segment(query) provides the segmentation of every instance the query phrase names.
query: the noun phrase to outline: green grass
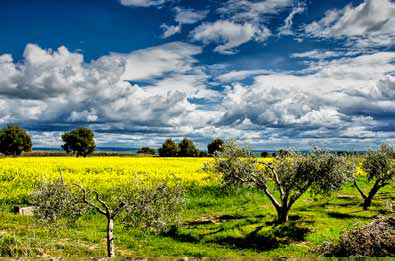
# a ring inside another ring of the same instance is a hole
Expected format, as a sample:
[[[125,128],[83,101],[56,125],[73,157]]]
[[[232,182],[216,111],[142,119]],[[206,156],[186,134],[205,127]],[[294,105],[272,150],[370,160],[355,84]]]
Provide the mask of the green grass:
[[[358,223],[369,223],[373,217],[386,213],[385,201],[395,200],[394,185],[385,187],[378,193],[369,211],[363,211],[360,205],[362,199],[351,184],[340,191],[328,197],[312,198],[307,194],[301,197],[290,211],[290,221],[285,225],[275,226],[273,222],[276,213],[269,201],[264,195],[252,189],[246,189],[236,192],[225,192],[216,186],[200,188],[195,187],[188,195],[187,203],[182,213],[183,221],[182,225],[171,229],[165,234],[157,236],[139,231],[125,230],[118,224],[115,229],[117,256],[173,256],[218,257],[253,256],[276,257],[309,257],[318,255],[310,250],[326,241],[337,240],[344,229],[350,229]],[[78,257],[93,256],[105,256],[105,219],[100,215],[89,215],[80,220],[73,228],[48,228],[40,226],[32,217],[15,215],[6,211],[12,209],[12,203],[2,202],[4,212],[0,212],[0,256],[74,256]],[[370,184],[360,181],[360,186],[367,191]]]

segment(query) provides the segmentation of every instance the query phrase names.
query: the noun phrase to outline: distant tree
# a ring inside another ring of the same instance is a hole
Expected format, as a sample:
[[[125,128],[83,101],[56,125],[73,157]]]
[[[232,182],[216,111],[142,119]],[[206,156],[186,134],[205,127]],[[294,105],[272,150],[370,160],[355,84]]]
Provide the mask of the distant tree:
[[[394,156],[394,149],[388,145],[385,144],[381,145],[379,150],[375,151],[369,150],[366,155],[362,163],[362,170],[367,173],[366,177],[368,181],[375,181],[367,196],[358,185],[355,178],[354,184],[357,189],[364,200],[363,205],[363,209],[367,211],[370,206],[373,198],[380,189],[385,186],[390,184],[393,180],[395,176],[395,169],[393,165],[392,160]]]
[[[180,152],[179,150],[178,156],[183,157],[195,157],[199,156],[200,152],[195,146],[192,141],[192,140],[184,138],[179,144]]]
[[[309,190],[314,194],[326,194],[334,190],[340,189],[347,180],[351,179],[355,170],[355,166],[345,157],[340,157],[334,154],[320,151],[315,151],[309,154],[302,154],[295,151],[287,151],[287,153],[278,153],[271,163],[260,161],[254,157],[252,153],[236,144],[234,141],[229,141],[223,147],[223,152],[215,152],[215,157],[213,163],[206,163],[203,169],[209,173],[219,173],[223,183],[227,187],[254,186],[268,197],[275,208],[277,212],[277,223],[282,224],[288,221],[288,213],[295,202],[305,193]],[[274,184],[275,193],[271,192],[269,184],[271,180]],[[263,164],[263,168],[258,166]],[[279,199],[276,195],[280,195]]]
[[[208,154],[214,155],[213,154],[217,151],[222,151],[222,146],[224,145],[224,141],[221,139],[216,139],[214,140],[210,143],[209,143],[207,147],[208,149]]]
[[[61,219],[65,219],[69,225],[74,223],[81,217],[88,212],[89,208],[104,216],[107,220],[107,251],[109,257],[115,257],[114,230],[114,222],[116,218],[123,224],[125,229],[132,228],[138,228],[146,231],[148,230],[157,233],[166,230],[169,226],[179,221],[179,214],[183,201],[182,197],[184,190],[179,180],[168,179],[146,182],[139,180],[134,180],[129,185],[116,189],[110,196],[102,194],[95,190],[89,190],[80,184],[64,184],[62,175],[61,178],[55,182],[42,184],[36,191],[32,193],[32,202],[34,206],[34,215],[40,222],[52,226],[58,223]]]
[[[261,152],[261,157],[265,157],[264,158],[269,156],[269,153],[265,151]]]
[[[32,145],[31,137],[29,135],[25,130],[20,127],[16,125],[8,125],[7,127],[0,130],[0,152],[6,155],[10,155],[19,156],[22,152],[26,152],[31,151]]]
[[[140,149],[137,153],[140,154],[149,154],[154,155],[156,154],[156,150],[148,147],[144,147]]]
[[[179,146],[171,139],[167,139],[162,146],[158,151],[160,156],[163,157],[176,157],[178,154],[180,150]]]
[[[66,143],[61,147],[68,153],[72,153],[77,155],[77,157],[82,156],[86,157],[86,156],[94,151],[95,151],[96,147],[94,139],[94,134],[92,130],[87,128],[77,128],[77,129],[67,132],[62,135],[62,140]]]
[[[208,155],[208,153],[204,151],[199,151],[199,157],[207,157]]]

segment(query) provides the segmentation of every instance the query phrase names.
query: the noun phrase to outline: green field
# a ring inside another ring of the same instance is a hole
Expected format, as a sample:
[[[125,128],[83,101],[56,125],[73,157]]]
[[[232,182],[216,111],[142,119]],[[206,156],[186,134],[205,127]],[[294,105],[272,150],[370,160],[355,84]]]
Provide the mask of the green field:
[[[308,192],[295,204],[290,213],[290,220],[287,225],[275,226],[273,222],[276,213],[269,201],[264,195],[253,189],[245,189],[238,191],[223,191],[218,182],[195,182],[199,178],[190,178],[191,184],[188,188],[186,204],[182,212],[183,224],[162,235],[152,235],[143,231],[125,230],[120,226],[116,226],[115,238],[117,256],[151,256],[231,257],[238,256],[295,257],[318,256],[312,250],[325,241],[336,240],[344,229],[349,229],[358,224],[368,223],[373,217],[388,213],[387,202],[395,200],[394,185],[387,186],[378,193],[369,211],[362,211],[360,196],[351,184],[329,197],[311,198]],[[14,197],[10,200],[5,196],[1,196],[0,249],[0,256],[74,256],[79,257],[106,256],[105,231],[106,221],[104,217],[93,213],[83,218],[73,227],[65,227],[50,228],[39,225],[37,221],[30,216],[15,215],[11,211],[15,204],[29,205],[26,191],[21,190],[20,201]],[[171,159],[166,164],[175,170],[188,169],[190,175],[205,175],[198,170],[205,160]],[[12,179],[10,173],[4,174],[5,169],[10,169],[20,163],[20,158],[2,162],[1,189],[5,192],[5,186],[17,186],[16,179]],[[53,164],[45,159],[32,159],[27,167],[32,169],[37,161],[37,168],[56,170],[59,164]],[[85,177],[94,179],[95,175],[88,159],[85,168],[83,163],[78,165],[79,172],[86,170]],[[127,168],[128,164],[145,164],[147,159],[138,163],[136,159],[122,159],[126,162],[119,167]],[[72,169],[74,159],[63,159],[62,167]],[[368,190],[369,184],[363,182],[361,177],[359,183],[362,189]],[[23,179],[18,179],[18,187],[22,187]],[[108,162],[121,159],[115,158],[108,158]],[[154,161],[160,159],[148,159]],[[27,162],[21,162],[26,166]],[[115,172],[114,166],[111,172]]]

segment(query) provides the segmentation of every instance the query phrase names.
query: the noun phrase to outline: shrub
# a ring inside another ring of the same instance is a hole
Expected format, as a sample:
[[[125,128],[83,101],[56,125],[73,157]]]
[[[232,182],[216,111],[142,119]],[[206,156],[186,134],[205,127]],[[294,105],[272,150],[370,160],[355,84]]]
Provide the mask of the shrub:
[[[395,257],[395,216],[389,216],[387,217],[379,217],[372,222],[364,226],[356,228],[343,234],[338,242],[334,243],[325,243],[319,250],[324,256],[331,257],[349,257],[354,256],[377,257],[386,257],[388,256]]]
[[[148,147],[144,147],[140,149],[137,153],[139,154],[143,154],[154,155],[156,154],[156,150]]]

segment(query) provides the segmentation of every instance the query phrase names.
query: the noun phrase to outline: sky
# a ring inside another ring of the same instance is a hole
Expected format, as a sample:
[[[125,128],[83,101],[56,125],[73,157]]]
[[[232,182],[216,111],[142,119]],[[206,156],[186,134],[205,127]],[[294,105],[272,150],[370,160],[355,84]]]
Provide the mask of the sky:
[[[386,0],[155,0],[1,0],[0,6],[0,127],[18,123],[32,135],[33,147],[59,147],[62,143],[60,134],[78,127],[93,128],[97,147],[109,147],[136,148],[146,146],[158,148],[168,137],[178,141],[184,138],[192,139],[199,148],[203,149],[215,138],[234,139],[256,150],[275,150],[287,147],[303,150],[316,146],[330,150],[363,150],[374,148],[383,143],[395,144],[395,0]]]

